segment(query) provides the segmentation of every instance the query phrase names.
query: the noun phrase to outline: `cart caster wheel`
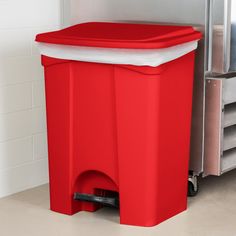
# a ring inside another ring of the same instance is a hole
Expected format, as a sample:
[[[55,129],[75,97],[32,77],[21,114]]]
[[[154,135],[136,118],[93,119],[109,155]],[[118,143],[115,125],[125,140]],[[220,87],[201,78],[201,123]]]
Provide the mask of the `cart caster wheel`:
[[[198,179],[196,175],[189,175],[188,184],[188,195],[189,197],[193,197],[197,195],[199,191],[199,186]]]
[[[197,195],[199,190],[198,186],[196,190],[194,188],[194,184],[193,186],[192,182],[188,182],[188,195],[189,197],[193,197]]]

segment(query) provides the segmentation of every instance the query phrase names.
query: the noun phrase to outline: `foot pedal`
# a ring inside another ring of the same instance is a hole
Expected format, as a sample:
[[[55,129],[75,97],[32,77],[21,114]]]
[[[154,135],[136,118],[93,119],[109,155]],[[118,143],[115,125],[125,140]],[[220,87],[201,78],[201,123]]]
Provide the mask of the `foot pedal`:
[[[98,196],[90,194],[78,193],[74,193],[74,200],[84,201],[89,202],[98,203],[107,206],[116,207],[114,208],[119,208],[119,199],[116,197],[108,197]]]

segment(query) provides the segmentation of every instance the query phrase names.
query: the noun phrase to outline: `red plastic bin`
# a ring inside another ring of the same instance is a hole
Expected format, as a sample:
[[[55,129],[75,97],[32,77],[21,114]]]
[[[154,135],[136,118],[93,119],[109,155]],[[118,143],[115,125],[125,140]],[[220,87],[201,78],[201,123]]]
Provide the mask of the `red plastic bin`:
[[[187,54],[169,62],[156,67],[144,66],[106,64],[77,61],[42,56],[42,63],[45,69],[47,116],[50,182],[50,204],[53,211],[71,215],[80,211],[96,211],[101,205],[89,202],[75,201],[72,195],[76,192],[98,195],[107,191],[114,191],[119,193],[120,207],[120,223],[125,224],[143,226],[153,226],[185,210],[187,206],[187,193],[190,132],[194,62],[195,51]],[[199,39],[202,35],[191,27],[111,23],[87,23],[77,25],[60,31],[37,35],[36,41],[45,43],[95,47],[118,48],[154,49],[169,47]]]

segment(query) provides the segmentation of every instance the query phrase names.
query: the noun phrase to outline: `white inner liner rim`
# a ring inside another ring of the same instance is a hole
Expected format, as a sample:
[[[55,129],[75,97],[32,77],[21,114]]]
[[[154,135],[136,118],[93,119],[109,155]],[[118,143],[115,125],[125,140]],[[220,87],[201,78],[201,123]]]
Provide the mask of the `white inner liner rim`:
[[[41,43],[37,43],[41,54],[50,57],[62,59],[89,62],[115,64],[133,65],[140,66],[150,66],[155,67],[165,63],[176,59],[196,49],[198,45],[198,41],[192,41],[190,42],[170,47],[158,49],[133,49],[111,48],[92,47],[64,45]]]

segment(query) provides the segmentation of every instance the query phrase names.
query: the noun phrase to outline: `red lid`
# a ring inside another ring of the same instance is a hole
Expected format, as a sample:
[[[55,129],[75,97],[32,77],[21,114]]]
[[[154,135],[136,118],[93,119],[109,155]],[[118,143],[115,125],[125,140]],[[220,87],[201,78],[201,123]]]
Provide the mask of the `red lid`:
[[[36,35],[36,41],[39,42],[58,44],[82,46],[98,47],[117,48],[164,48],[199,39],[201,38],[201,33],[195,30],[190,26],[182,26],[147,24],[138,24],[116,23],[94,22],[86,23],[80,24],[58,31]]]

